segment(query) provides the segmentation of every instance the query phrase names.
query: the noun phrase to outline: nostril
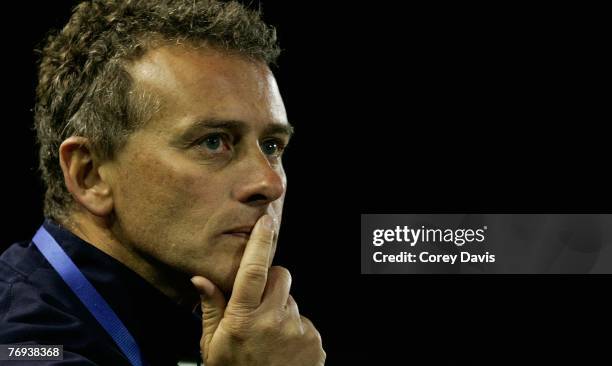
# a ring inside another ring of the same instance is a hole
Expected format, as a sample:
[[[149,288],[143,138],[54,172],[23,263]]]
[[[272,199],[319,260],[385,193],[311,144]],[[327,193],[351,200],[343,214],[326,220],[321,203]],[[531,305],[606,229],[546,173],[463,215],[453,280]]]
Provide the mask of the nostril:
[[[268,199],[265,195],[261,194],[254,194],[248,197],[250,198],[247,199],[247,203],[249,203],[261,201],[267,201]]]

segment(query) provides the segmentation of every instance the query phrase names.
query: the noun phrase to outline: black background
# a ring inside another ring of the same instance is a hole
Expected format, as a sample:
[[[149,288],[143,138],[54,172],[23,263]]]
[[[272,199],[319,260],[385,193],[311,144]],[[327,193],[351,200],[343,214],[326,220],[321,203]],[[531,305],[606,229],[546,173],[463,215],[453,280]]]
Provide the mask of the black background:
[[[361,213],[438,213],[610,212],[609,84],[609,37],[604,37],[603,9],[571,6],[555,3],[538,5],[514,3],[408,6],[399,2],[329,2],[263,1],[265,19],[277,27],[284,52],[275,71],[291,121],[297,132],[284,159],[289,182],[284,219],[276,262],[290,269],[294,278],[293,292],[302,313],[312,319],[322,334],[330,365],[458,364],[553,364],[574,359],[581,365],[607,364],[611,309],[609,278],[598,276],[368,276],[359,274],[359,219]],[[63,26],[75,1],[14,2],[4,3],[3,42],[3,184],[5,215],[1,246],[29,238],[42,221],[42,188],[37,177],[32,116],[36,56],[33,50],[49,29]]]

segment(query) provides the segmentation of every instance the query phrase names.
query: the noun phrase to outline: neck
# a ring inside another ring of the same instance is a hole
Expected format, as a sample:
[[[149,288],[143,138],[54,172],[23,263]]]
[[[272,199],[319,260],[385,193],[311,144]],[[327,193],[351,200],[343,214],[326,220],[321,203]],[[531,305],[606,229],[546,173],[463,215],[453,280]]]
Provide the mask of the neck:
[[[60,223],[69,229],[72,233],[120,262],[135,272],[177,304],[193,306],[198,303],[199,298],[190,282],[189,277],[171,269],[159,262],[135,250],[129,243],[122,243],[113,232],[112,227],[108,219],[81,212],[76,212],[71,215],[69,219]]]

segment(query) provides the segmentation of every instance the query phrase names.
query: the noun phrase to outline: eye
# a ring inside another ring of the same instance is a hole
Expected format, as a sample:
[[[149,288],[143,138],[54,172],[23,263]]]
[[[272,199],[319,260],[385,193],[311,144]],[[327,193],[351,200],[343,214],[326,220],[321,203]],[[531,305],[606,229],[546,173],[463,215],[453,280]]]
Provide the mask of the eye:
[[[209,151],[215,153],[220,153],[227,150],[230,150],[230,144],[228,136],[220,133],[215,133],[204,137],[198,144],[201,147]]]
[[[285,144],[282,140],[276,139],[269,139],[262,142],[260,146],[263,153],[270,156],[277,157],[281,156],[285,148]]]

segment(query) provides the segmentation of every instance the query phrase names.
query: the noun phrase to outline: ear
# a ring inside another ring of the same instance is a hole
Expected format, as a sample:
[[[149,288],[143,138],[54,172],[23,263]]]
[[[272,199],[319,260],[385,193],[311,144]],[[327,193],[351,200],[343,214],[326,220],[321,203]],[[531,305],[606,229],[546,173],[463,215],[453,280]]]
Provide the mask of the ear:
[[[59,149],[60,163],[67,189],[78,203],[91,213],[97,216],[105,216],[111,213],[113,206],[113,201],[111,191],[111,186],[103,178],[99,173],[100,162],[90,149],[90,144],[88,138],[77,136],[72,136],[63,141]]]

